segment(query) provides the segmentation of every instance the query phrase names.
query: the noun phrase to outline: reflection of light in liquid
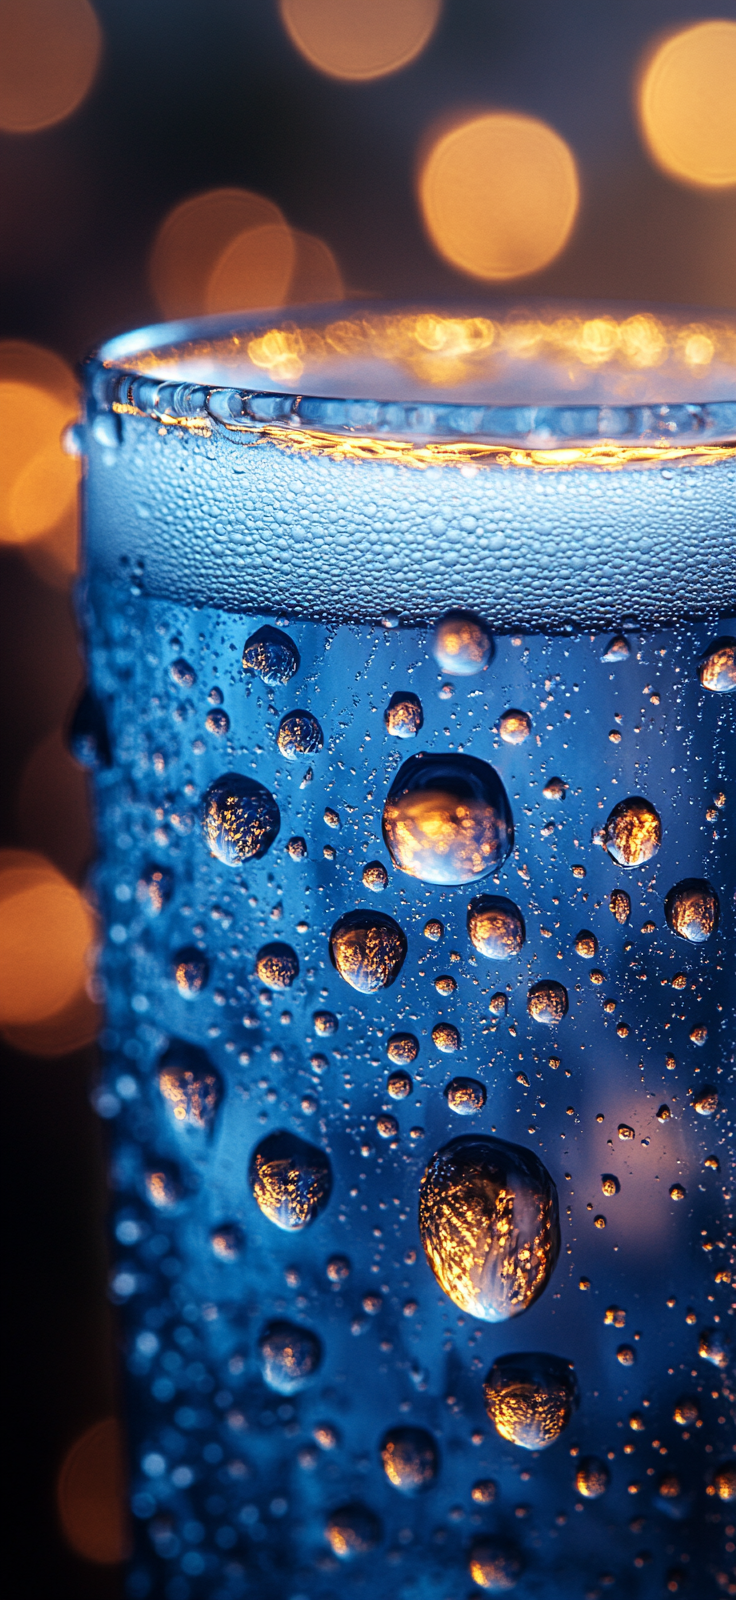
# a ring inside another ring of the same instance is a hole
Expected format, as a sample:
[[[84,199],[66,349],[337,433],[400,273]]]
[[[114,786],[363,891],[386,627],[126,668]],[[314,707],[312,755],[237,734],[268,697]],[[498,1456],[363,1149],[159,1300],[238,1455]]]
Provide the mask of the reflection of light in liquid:
[[[96,15],[88,0],[7,0],[0,0],[0,32],[4,44],[0,56],[0,129],[17,134],[30,133],[59,123],[72,114],[88,94],[96,74],[101,54],[102,36]]]
[[[311,65],[330,76],[350,80],[370,80],[396,71],[410,63],[424,49],[436,27],[442,7],[442,0],[371,0],[368,5],[364,0],[278,0],[282,21],[292,43]]]
[[[126,1557],[126,1544],[124,1475],[120,1429],[116,1419],[109,1417],[93,1425],[76,1440],[64,1458],[57,1482],[57,1503],[64,1536],[75,1553],[89,1561],[101,1564],[117,1564]]]
[[[434,247],[458,269],[486,280],[503,280],[538,271],[558,255],[568,240],[578,210],[579,192],[575,159],[562,137],[538,119],[509,113],[493,113],[462,123],[439,136],[425,160],[419,182],[420,202],[426,226]]]
[[[638,109],[642,134],[652,160],[668,175],[693,186],[718,189],[736,185],[736,22],[723,19],[709,19],[676,33],[658,44],[644,65],[638,87]]]

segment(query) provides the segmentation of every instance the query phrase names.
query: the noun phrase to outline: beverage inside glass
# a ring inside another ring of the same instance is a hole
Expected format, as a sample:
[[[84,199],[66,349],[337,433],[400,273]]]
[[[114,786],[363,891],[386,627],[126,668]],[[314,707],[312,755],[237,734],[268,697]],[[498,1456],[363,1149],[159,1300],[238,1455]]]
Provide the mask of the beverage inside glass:
[[[484,1592],[556,1597],[731,1592],[736,1468],[731,1460],[729,1070],[733,1060],[733,886],[728,874],[736,668],[736,322],[724,316],[529,303],[476,308],[334,307],[149,329],[109,343],[86,369],[86,575],[80,597],[91,683],[75,719],[73,745],[94,770],[99,855],[93,878],[104,923],[105,1067],[96,1102],[110,1124],[112,1294],[120,1315],[135,1548],[126,1582],[130,1596],[336,1600],[346,1594],[450,1600]]]

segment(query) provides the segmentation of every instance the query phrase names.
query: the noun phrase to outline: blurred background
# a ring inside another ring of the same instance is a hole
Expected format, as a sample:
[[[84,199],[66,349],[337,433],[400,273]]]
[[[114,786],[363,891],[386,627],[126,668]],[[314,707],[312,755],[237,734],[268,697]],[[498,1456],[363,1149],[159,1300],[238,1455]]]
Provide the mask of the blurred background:
[[[77,364],[95,343],[128,327],[199,312],[359,296],[439,298],[534,294],[736,309],[736,8],[672,0],[618,0],[614,7],[578,0],[138,0],[0,0],[0,526],[3,770],[0,852],[0,1044],[3,1060],[8,1205],[10,1396],[15,1416],[8,1458],[15,1595],[80,1600],[121,1595],[124,1546],[114,1316],[108,1297],[104,1229],[104,1126],[111,1109],[96,1091],[95,917],[83,886],[93,847],[84,765],[68,754],[67,729],[84,677],[72,606],[78,559],[78,462],[62,446],[77,409]],[[695,401],[698,362],[708,360],[707,341],[693,348]]]

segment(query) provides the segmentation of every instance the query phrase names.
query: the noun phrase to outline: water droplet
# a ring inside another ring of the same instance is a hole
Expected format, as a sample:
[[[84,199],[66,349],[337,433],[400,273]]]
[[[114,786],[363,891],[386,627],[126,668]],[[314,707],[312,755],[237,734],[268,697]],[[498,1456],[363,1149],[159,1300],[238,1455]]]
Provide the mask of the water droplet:
[[[89,770],[110,767],[112,758],[106,719],[102,705],[88,686],[82,693],[71,719],[67,737],[67,744],[71,755],[80,765]]]
[[[287,841],[286,849],[291,858],[295,860],[301,860],[306,858],[307,854],[307,847],[306,842],[301,836],[294,836]]]
[[[384,713],[384,721],[389,734],[395,737],[404,739],[416,736],[423,725],[424,720],[421,702],[416,695],[408,691],[394,693]]]
[[[330,937],[330,954],[333,965],[348,984],[359,992],[369,994],[393,984],[398,976],[407,952],[407,941],[402,929],[391,917],[373,912],[354,911],[344,915],[334,924]]]
[[[577,1387],[571,1363],[551,1355],[540,1353],[516,1353],[496,1359],[484,1382],[484,1398],[488,1415],[501,1437],[526,1449],[539,1450],[547,1448],[557,1440],[569,1422],[577,1403]]]
[[[327,1037],[334,1035],[338,1029],[338,1018],[332,1011],[319,1011],[314,1013],[313,1018],[314,1031],[320,1036]]]
[[[720,905],[717,893],[706,879],[685,879],[673,887],[666,896],[664,905],[666,920],[672,932],[694,944],[705,942],[717,928],[720,916]]]
[[[449,1108],[458,1115],[471,1115],[483,1109],[486,1102],[486,1091],[484,1086],[478,1081],[467,1078],[456,1077],[446,1087],[444,1092]]]
[[[203,800],[202,823],[205,839],[212,855],[228,866],[235,867],[245,860],[261,858],[267,851],[279,832],[281,818],[276,800],[262,784],[238,773],[227,773],[213,782],[206,791]]]
[[[174,661],[170,667],[170,676],[173,682],[181,687],[188,688],[192,688],[196,682],[196,673],[192,666],[182,657]]]
[[[385,842],[396,865],[408,874],[429,883],[460,884],[482,877],[502,864],[513,847],[514,831],[510,806],[501,779],[491,766],[471,755],[419,753],[402,765],[391,787],[384,806],[382,825]]]
[[[448,995],[454,993],[457,989],[457,981],[450,975],[438,975],[434,980],[434,986],[437,992],[443,995]]]
[[[182,1199],[183,1189],[178,1175],[170,1164],[158,1162],[145,1171],[144,1177],[145,1191],[150,1202],[158,1211],[173,1211]]]
[[[444,925],[437,919],[432,918],[427,921],[423,930],[424,937],[431,942],[437,942],[441,940],[444,934]]]
[[[680,1201],[686,1197],[686,1190],[681,1184],[675,1184],[670,1187],[669,1192],[670,1198],[676,1201]]]
[[[498,726],[500,736],[503,742],[512,745],[522,744],[530,735],[532,728],[532,718],[522,710],[511,708],[501,715]]]
[[[731,1503],[736,1499],[736,1461],[727,1461],[718,1467],[713,1476],[713,1483],[717,1496],[722,1502]]]
[[[441,671],[458,676],[474,676],[486,669],[493,655],[493,639],[485,625],[473,614],[458,610],[447,613],[437,624],[432,641],[432,651]]]
[[[378,1519],[372,1511],[361,1503],[354,1502],[336,1509],[328,1516],[325,1526],[325,1537],[335,1556],[344,1561],[350,1561],[368,1553],[378,1544],[381,1536],[381,1527]]]
[[[256,960],[256,973],[261,982],[273,990],[283,990],[291,987],[299,973],[299,962],[295,951],[288,945],[274,942],[265,945],[259,950]]]
[[[624,925],[629,919],[631,912],[631,902],[630,897],[626,891],[620,890],[613,890],[610,895],[609,900],[609,907],[611,912],[620,925]]]
[[[228,1263],[236,1261],[242,1253],[245,1241],[242,1229],[236,1224],[223,1224],[213,1230],[210,1236],[211,1249],[218,1260]]]
[[[699,1419],[700,1413],[698,1401],[693,1397],[683,1396],[676,1403],[673,1414],[674,1421],[684,1428],[692,1425]]]
[[[366,865],[362,874],[362,883],[374,893],[382,892],[388,884],[388,872],[382,863],[375,861]]]
[[[632,1345],[623,1344],[617,1347],[616,1354],[617,1361],[623,1366],[628,1367],[635,1365],[636,1354]]]
[[[503,992],[500,991],[491,996],[489,1003],[489,1010],[493,1016],[506,1016],[508,1009],[508,996]]]
[[[713,692],[728,693],[736,690],[736,639],[724,635],[711,642],[701,657],[698,666],[698,676],[702,686]]]
[[[346,1256],[337,1254],[330,1257],[327,1262],[326,1267],[326,1273],[330,1282],[337,1284],[343,1282],[348,1278],[351,1268],[349,1259]]]
[[[602,1191],[605,1196],[610,1197],[617,1195],[620,1191],[620,1183],[617,1177],[612,1174],[603,1174],[601,1178],[601,1185]]]
[[[222,1096],[222,1085],[218,1074],[204,1051],[184,1041],[174,1041],[162,1057],[159,1065],[158,1085],[175,1126],[210,1133],[213,1129],[217,1112]]]
[[[648,862],[657,852],[662,842],[662,828],[660,818],[655,808],[645,799],[638,797],[629,797],[616,805],[610,813],[603,831],[603,843],[609,855],[620,865],[626,868],[634,868]]]
[[[704,1085],[697,1092],[693,1101],[695,1112],[704,1117],[713,1117],[718,1109],[719,1099],[717,1090],[709,1085]]]
[[[465,1136],[453,1140],[433,1155],[420,1182],[419,1227],[426,1256],[441,1287],[462,1310],[489,1322],[503,1321],[525,1310],[544,1292],[561,1249],[556,1188],[546,1169],[533,1152],[491,1137]]]
[[[553,776],[544,787],[543,792],[544,797],[551,800],[560,801],[564,800],[567,792],[567,787],[561,778]]]
[[[605,663],[616,663],[628,658],[631,652],[629,642],[623,634],[616,634],[608,643],[605,650],[600,659]]]
[[[585,959],[591,959],[598,953],[598,942],[594,933],[589,930],[581,930],[576,936],[574,942],[574,946],[576,953]]]
[[[387,1114],[383,1114],[377,1118],[376,1127],[379,1136],[384,1139],[392,1139],[397,1137],[399,1132],[399,1125],[395,1117]]]
[[[490,1504],[496,1499],[497,1493],[497,1485],[492,1479],[480,1479],[473,1484],[471,1490],[471,1497],[474,1502],[480,1504]]]
[[[538,982],[529,989],[527,999],[527,1011],[538,1022],[552,1026],[560,1022],[568,1012],[568,996],[565,987],[556,980],[546,979]]]
[[[320,1366],[322,1353],[320,1341],[313,1332],[285,1321],[275,1321],[266,1328],[259,1341],[259,1351],[263,1378],[269,1388],[283,1395],[291,1395],[303,1389]]]
[[[173,974],[179,993],[185,998],[194,999],[206,985],[209,977],[209,963],[204,954],[195,947],[187,946],[178,951],[173,958],[172,966]]]
[[[285,758],[291,761],[296,760],[299,756],[319,752],[323,746],[323,733],[318,720],[309,712],[302,710],[295,710],[282,718],[278,728],[277,739],[278,749]]]
[[[245,671],[254,673],[266,684],[273,687],[286,684],[298,669],[300,663],[299,652],[289,636],[267,624],[257,630],[247,641],[243,649],[242,664]]]
[[[209,712],[205,720],[205,725],[208,731],[219,737],[224,736],[229,731],[230,725],[230,720],[228,714],[222,709],[216,708]]]
[[[439,1023],[433,1028],[431,1037],[436,1048],[444,1053],[455,1053],[460,1046],[461,1040],[459,1032],[451,1023]]]
[[[494,960],[507,960],[517,955],[523,946],[526,938],[525,924],[521,911],[511,900],[495,895],[482,895],[470,902],[467,915],[467,929],[471,942],[480,953]]]
[[[720,1369],[725,1369],[728,1365],[730,1357],[730,1341],[725,1333],[721,1329],[713,1327],[707,1327],[702,1330],[699,1337],[698,1350],[698,1355]]]
[[[387,1092],[392,1098],[400,1100],[407,1098],[413,1091],[413,1083],[409,1074],[399,1070],[389,1075],[387,1082]]]
[[[310,1224],[327,1205],[332,1187],[332,1174],[328,1159],[321,1150],[285,1130],[267,1136],[254,1150],[249,1167],[250,1186],[260,1210],[275,1225],[284,1230],[300,1230]]]
[[[524,1566],[520,1551],[515,1545],[499,1537],[483,1536],[473,1543],[469,1559],[469,1570],[471,1578],[482,1589],[491,1594],[503,1594],[515,1588],[524,1570]]]
[[[136,887],[136,898],[150,917],[159,916],[172,897],[174,882],[173,874],[168,869],[151,863],[143,870]]]
[[[588,1456],[581,1459],[578,1465],[575,1477],[575,1482],[578,1493],[586,1499],[597,1499],[604,1495],[609,1485],[610,1479],[610,1473],[604,1462],[595,1456]]]
[[[384,1436],[380,1449],[384,1471],[391,1484],[405,1495],[413,1495],[429,1488],[437,1475],[438,1465],[438,1451],[435,1441],[429,1432],[422,1428],[398,1426],[389,1430]]]

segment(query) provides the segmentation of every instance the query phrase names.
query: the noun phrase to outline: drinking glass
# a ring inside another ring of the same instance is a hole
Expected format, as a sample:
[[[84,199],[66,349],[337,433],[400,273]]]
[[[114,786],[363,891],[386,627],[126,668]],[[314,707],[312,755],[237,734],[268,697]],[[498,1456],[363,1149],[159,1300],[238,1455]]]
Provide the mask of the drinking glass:
[[[90,676],[71,739],[93,772],[99,852],[92,880],[106,932],[99,970],[107,1006],[97,1107],[110,1126],[112,1297],[119,1309],[134,1540],[126,1593],[136,1598],[449,1600],[510,1591],[551,1600],[733,1593],[736,1468],[730,1454],[731,1201],[729,1087],[733,1055],[733,698],[736,681],[736,321],[724,315],[535,303],[451,307],[341,306],[156,327],[108,343],[86,367],[86,570],[79,598]]]

